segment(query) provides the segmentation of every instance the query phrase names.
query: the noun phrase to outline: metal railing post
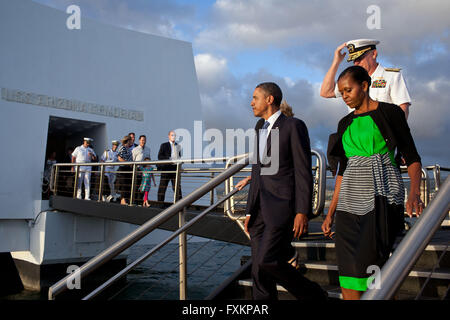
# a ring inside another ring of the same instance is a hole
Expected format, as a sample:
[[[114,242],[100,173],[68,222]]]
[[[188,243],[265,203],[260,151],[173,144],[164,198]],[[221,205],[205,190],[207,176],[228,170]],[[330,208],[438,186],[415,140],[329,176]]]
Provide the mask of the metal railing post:
[[[231,201],[229,198],[224,204],[224,213],[227,214],[227,213],[232,214],[232,212],[230,212],[231,206]],[[225,182],[225,189],[224,193],[227,194],[231,188],[230,187],[230,179],[226,179]],[[228,166],[228,162],[225,167],[225,171],[226,170]]]
[[[450,180],[448,177],[432,202],[427,206],[422,214],[412,228],[403,239],[395,250],[393,254],[382,268],[379,275],[380,277],[379,281],[380,285],[379,289],[370,289],[363,294],[361,300],[388,300],[392,298],[410,272],[412,268],[420,257],[426,247],[448,213],[450,206]]]
[[[437,192],[439,190],[440,186],[440,165],[438,164],[436,164],[433,169],[433,171],[435,182],[435,192]]]
[[[134,200],[135,190],[136,173],[136,164],[133,164],[132,179],[131,185],[130,200],[130,205],[132,205]]]
[[[421,168],[423,177],[424,177],[424,203],[426,207],[429,203],[430,198],[429,194],[430,190],[430,185],[429,176],[427,170],[423,168]]]
[[[49,183],[49,187],[52,192],[56,195],[57,193],[57,182],[59,171],[59,167],[56,167],[55,170],[53,190],[52,189],[50,183],[50,181],[53,179],[50,179]]]
[[[226,215],[235,220],[237,219],[234,215],[234,197],[230,197],[224,204],[224,211]],[[232,157],[228,159],[225,165],[225,170],[226,170],[231,166],[233,161],[237,161],[244,156],[248,156],[251,157],[251,154],[246,154],[242,155],[239,155]],[[232,175],[229,179],[225,180],[225,194],[227,194],[232,191],[232,186],[234,182]]]
[[[180,300],[187,300],[187,241],[186,232],[182,232],[179,236],[179,287],[179,294]],[[181,163],[178,163],[176,169],[174,200],[173,203],[177,202],[180,195],[181,187]],[[179,228],[181,228],[186,224],[185,217],[185,209],[179,212]]]
[[[230,198],[230,205],[232,214],[234,215],[235,211],[235,200],[234,196]],[[230,177],[229,182],[229,191],[231,191],[234,187],[234,177]]]
[[[317,160],[316,161],[316,175],[318,183],[317,188],[316,198],[314,200],[313,215],[317,216],[322,213],[325,205],[326,191],[326,180],[327,162],[325,154],[319,150],[311,149],[311,153],[316,156]]]
[[[79,170],[80,166],[78,165],[76,165],[75,168],[75,174],[74,185],[73,198],[75,199],[77,195],[77,186],[78,182]]]
[[[103,188],[104,174],[104,170],[105,166],[102,165],[100,171],[99,187],[98,198],[98,202],[102,201]]]
[[[212,189],[210,193],[210,204],[211,206],[214,202],[214,190],[216,189]],[[215,178],[214,177],[214,172],[212,172],[211,175],[211,179]]]

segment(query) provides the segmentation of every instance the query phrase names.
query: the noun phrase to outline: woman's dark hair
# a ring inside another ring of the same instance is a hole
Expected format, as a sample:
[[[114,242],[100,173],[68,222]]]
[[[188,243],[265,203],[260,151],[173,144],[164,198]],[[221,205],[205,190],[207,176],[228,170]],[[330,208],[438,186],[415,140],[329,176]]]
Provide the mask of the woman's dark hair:
[[[339,76],[337,81],[346,76],[350,76],[354,81],[361,85],[362,85],[363,81],[368,83],[368,91],[371,85],[371,78],[368,73],[363,67],[359,66],[351,66],[344,70]]]

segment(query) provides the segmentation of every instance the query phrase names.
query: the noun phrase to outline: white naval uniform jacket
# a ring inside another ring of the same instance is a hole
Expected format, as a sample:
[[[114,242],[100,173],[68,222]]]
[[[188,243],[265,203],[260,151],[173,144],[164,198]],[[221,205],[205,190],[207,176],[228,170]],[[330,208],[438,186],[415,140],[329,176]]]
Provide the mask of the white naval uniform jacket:
[[[91,162],[91,157],[89,157],[89,152],[91,152],[95,157],[96,155],[93,149],[89,147],[85,148],[83,145],[76,147],[72,155],[72,156],[76,158],[75,164],[76,163],[86,163]],[[80,171],[91,171],[93,167],[89,166],[80,166]]]
[[[369,96],[376,101],[389,103],[399,105],[406,103],[411,103],[411,99],[408,92],[404,79],[400,71],[392,71],[393,69],[386,69],[380,64],[378,64],[377,68],[371,76],[372,83],[369,89]],[[335,93],[336,97],[341,97],[337,84],[335,85]]]
[[[101,160],[107,163],[110,162],[118,162],[118,152],[111,149],[107,150],[105,150],[101,158]],[[119,166],[105,166],[105,172],[113,172],[118,170]]]

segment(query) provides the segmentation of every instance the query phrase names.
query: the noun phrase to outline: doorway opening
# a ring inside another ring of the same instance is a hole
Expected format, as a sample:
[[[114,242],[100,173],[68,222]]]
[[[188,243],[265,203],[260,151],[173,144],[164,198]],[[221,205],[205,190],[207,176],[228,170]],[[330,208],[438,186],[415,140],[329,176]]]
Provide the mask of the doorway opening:
[[[106,127],[105,123],[81,120],[70,118],[66,118],[50,116],[49,121],[47,141],[44,168],[42,195],[43,199],[48,199],[50,194],[49,185],[49,181],[52,163],[70,163],[72,158],[71,154],[77,146],[82,145],[84,137],[88,137],[93,139],[91,146],[97,154],[101,153],[106,145]],[[70,192],[69,186],[71,181],[66,179],[64,186],[65,191]],[[71,170],[69,167],[64,170]]]

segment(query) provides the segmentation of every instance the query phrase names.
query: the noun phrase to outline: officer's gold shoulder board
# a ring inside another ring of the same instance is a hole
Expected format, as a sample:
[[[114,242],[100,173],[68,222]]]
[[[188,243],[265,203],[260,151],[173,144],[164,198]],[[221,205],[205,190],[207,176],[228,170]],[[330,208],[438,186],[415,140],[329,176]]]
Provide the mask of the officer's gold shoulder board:
[[[385,71],[394,72],[400,72],[401,68],[385,68]]]

